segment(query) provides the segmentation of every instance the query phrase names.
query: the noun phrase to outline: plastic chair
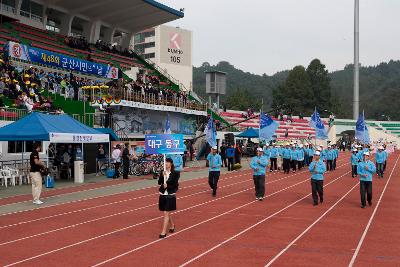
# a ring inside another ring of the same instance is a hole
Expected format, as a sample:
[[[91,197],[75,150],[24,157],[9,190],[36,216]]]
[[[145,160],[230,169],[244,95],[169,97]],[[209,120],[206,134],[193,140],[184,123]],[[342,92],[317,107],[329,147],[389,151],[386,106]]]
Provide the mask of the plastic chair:
[[[15,186],[15,177],[13,176],[12,175],[10,170],[4,169],[2,170],[1,170],[3,181],[4,179],[4,183],[5,187],[8,187],[8,180],[10,180],[11,184],[11,185]]]

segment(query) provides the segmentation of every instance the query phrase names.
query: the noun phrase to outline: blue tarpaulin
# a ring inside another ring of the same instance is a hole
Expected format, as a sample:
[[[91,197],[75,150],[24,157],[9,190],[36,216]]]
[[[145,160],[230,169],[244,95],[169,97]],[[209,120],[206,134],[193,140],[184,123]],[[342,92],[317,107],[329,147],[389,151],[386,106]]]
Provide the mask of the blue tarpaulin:
[[[259,129],[249,128],[248,129],[241,133],[237,135],[236,136],[236,137],[247,138],[258,138],[259,136]]]
[[[17,121],[0,128],[0,141],[50,141],[50,133],[59,133],[74,138],[77,136],[83,139],[81,143],[94,143],[101,139],[105,139],[106,135],[90,127],[85,125],[65,114],[55,115],[34,112]]]

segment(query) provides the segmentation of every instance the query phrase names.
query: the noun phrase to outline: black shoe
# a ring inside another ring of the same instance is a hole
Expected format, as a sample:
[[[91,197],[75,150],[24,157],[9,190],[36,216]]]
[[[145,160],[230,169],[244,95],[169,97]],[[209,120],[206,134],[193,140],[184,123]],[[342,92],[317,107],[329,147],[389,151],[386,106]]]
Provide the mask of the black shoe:
[[[258,201],[263,201],[263,197],[260,197],[259,196]]]
[[[367,207],[365,205],[361,205],[361,208],[364,209]]]
[[[169,229],[169,233],[174,233],[175,231],[175,227],[171,229]]]
[[[372,206],[372,201],[369,201],[368,204],[370,206]]]
[[[214,190],[212,193],[213,198],[214,197],[216,197],[216,192]]]
[[[319,203],[315,202],[314,201],[313,206],[317,206],[318,204]]]
[[[168,234],[160,234],[159,237],[161,239],[165,238],[167,235]]]
[[[323,199],[320,199],[320,203],[322,204],[323,203]]]

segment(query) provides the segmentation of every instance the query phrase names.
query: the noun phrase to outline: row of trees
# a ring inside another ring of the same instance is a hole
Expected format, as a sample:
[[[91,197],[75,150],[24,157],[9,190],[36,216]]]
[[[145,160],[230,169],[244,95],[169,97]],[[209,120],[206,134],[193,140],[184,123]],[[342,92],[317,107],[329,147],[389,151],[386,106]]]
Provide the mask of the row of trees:
[[[273,90],[273,98],[272,107],[275,108],[282,106],[286,106],[288,110],[292,111],[295,114],[311,114],[316,106],[317,108],[330,111],[333,106],[331,96],[330,78],[326,69],[325,65],[321,63],[319,59],[314,59],[306,69],[302,66],[296,66],[290,71],[285,81]]]

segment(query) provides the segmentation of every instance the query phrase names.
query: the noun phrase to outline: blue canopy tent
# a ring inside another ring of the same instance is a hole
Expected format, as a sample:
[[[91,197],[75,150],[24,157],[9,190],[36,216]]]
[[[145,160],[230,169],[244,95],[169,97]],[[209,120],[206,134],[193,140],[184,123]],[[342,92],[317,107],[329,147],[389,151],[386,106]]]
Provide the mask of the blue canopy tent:
[[[109,134],[110,138],[110,141],[120,141],[119,137],[117,135],[111,128],[94,128],[98,131],[105,134]]]
[[[54,115],[34,112],[15,122],[0,128],[0,141],[48,141],[56,143],[94,143],[109,142],[109,136],[83,124],[66,114],[58,115]]]
[[[236,137],[243,138],[258,138],[259,136],[259,129],[249,128],[247,129],[243,132],[237,135],[236,136]]]
[[[48,141],[52,143],[75,143],[82,144],[82,152],[84,143],[109,143],[109,134],[105,134],[85,125],[65,114],[55,115],[34,112],[17,121],[0,128],[0,141]],[[22,153],[22,163],[23,161],[23,151]]]

